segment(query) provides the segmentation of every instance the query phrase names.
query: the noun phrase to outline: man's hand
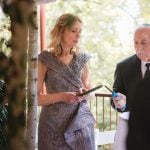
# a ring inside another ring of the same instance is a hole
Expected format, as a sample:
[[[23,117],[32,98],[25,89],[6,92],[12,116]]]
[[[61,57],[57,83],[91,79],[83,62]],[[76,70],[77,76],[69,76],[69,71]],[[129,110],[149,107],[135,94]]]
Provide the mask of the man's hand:
[[[124,94],[117,92],[119,93],[115,93],[117,94],[113,97],[113,101],[115,105],[115,107],[122,110],[125,106],[126,104],[126,96]]]

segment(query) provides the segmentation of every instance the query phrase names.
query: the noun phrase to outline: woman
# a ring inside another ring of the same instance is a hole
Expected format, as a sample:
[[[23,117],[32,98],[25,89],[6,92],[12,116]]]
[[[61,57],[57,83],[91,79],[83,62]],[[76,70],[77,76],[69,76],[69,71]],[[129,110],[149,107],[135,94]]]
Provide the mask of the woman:
[[[70,14],[65,14],[59,17],[51,33],[51,41],[49,51],[44,51],[39,54],[38,73],[38,102],[39,106],[42,106],[42,110],[40,116],[38,132],[38,146],[39,150],[78,150],[94,150],[94,125],[95,121],[87,105],[87,101],[83,98],[83,99],[78,97],[77,94],[82,89],[87,90],[90,88],[89,75],[88,68],[86,62],[89,60],[90,56],[86,54],[79,52],[79,48],[77,46],[80,36],[82,23],[78,16]],[[41,94],[42,88],[44,82],[45,82],[47,94]]]

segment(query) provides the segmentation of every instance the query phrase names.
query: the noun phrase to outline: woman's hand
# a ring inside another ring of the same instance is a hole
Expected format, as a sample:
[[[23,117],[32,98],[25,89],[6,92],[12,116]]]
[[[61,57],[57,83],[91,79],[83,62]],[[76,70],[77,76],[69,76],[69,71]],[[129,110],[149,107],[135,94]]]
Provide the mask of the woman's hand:
[[[79,99],[76,92],[63,92],[62,95],[63,102],[64,102],[68,104],[72,104],[79,101]]]
[[[81,94],[87,91],[89,89],[84,88],[80,88],[78,92],[78,94]]]
[[[91,93],[81,96],[78,97],[80,102],[83,100],[87,100],[88,101],[93,98],[93,94]],[[81,94],[89,90],[85,88],[80,88],[78,93],[76,94]]]

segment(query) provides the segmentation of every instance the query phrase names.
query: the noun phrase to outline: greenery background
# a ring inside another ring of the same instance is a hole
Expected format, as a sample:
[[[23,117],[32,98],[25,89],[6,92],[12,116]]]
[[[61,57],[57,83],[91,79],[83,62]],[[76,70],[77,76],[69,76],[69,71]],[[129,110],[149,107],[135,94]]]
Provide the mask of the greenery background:
[[[134,53],[133,42],[133,38],[132,40],[134,30],[137,25],[144,23],[149,23],[150,11],[149,7],[150,5],[149,0],[113,0],[115,1],[109,0],[57,0],[51,3],[45,4],[46,22],[46,32],[47,46],[49,42],[49,33],[53,26],[57,18],[64,13],[73,13],[78,15],[82,19],[83,23],[83,29],[79,46],[80,46],[81,50],[85,51],[90,54],[91,54],[92,58],[89,63],[90,70],[91,74],[91,86],[95,86],[99,84],[105,84],[112,88],[113,81],[114,71],[117,61],[118,62],[130,55]],[[10,24],[9,18],[1,14],[0,17],[0,49],[8,55],[10,54],[10,49],[8,48],[9,44],[9,40],[11,35],[9,26]],[[38,11],[39,13],[39,6]]]
[[[89,63],[91,75],[91,85],[94,86],[100,84],[105,84],[112,88],[114,70],[117,62],[121,60],[134,53],[133,43],[132,39],[134,30],[137,25],[144,23],[149,23],[150,15],[150,5],[149,0],[113,0],[115,1],[109,0],[56,0],[56,2],[50,3],[45,5],[46,17],[46,39],[49,39],[49,33],[55,22],[58,17],[64,13],[74,13],[78,15],[82,19],[84,24],[80,44],[81,49],[92,55],[92,59]],[[10,44],[9,40],[11,36],[10,29],[10,23],[9,18],[1,14],[0,17],[0,50],[4,51],[7,55],[11,55],[11,51],[8,47]],[[97,107],[101,110],[102,103]],[[47,44],[50,42],[47,40]],[[101,124],[99,124],[99,125],[101,129]],[[95,107],[95,102],[93,106]],[[38,11],[39,13],[39,6]]]
[[[147,22],[149,22],[150,15],[150,11],[148,8],[149,4],[148,0],[113,0],[115,1],[109,0],[57,0],[56,2],[50,3],[45,5],[46,15],[46,35],[49,40],[49,33],[55,22],[58,17],[64,13],[74,13],[78,15],[82,19],[83,23],[83,29],[81,37],[81,40],[79,45],[81,49],[91,54],[92,58],[89,63],[91,75],[91,86],[95,86],[99,84],[105,84],[111,88],[113,83],[114,70],[117,62],[121,60],[134,53],[133,42],[133,38],[132,40],[134,30],[137,25]],[[47,40],[47,44],[50,42]]]

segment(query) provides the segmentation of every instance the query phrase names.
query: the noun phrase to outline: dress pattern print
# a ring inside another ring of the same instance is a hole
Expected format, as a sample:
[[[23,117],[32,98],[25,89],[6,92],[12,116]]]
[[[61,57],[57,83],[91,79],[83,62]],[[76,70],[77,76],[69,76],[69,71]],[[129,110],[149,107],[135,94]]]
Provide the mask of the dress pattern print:
[[[73,104],[68,104],[61,102],[42,107],[40,115],[38,130],[38,150],[94,150],[94,127],[95,121],[90,111],[86,99],[81,102],[77,102]],[[81,72],[84,65],[89,60],[90,56],[84,53],[80,53],[74,56],[72,60],[69,65],[65,64],[58,59],[51,53],[47,51],[42,51],[39,55],[38,59],[48,67],[45,79],[45,82],[47,93],[67,92],[71,91],[75,92],[79,90],[82,86],[81,77]]]

